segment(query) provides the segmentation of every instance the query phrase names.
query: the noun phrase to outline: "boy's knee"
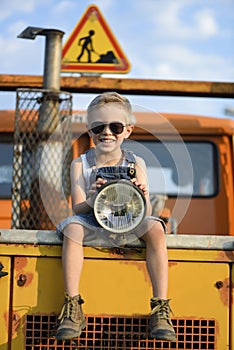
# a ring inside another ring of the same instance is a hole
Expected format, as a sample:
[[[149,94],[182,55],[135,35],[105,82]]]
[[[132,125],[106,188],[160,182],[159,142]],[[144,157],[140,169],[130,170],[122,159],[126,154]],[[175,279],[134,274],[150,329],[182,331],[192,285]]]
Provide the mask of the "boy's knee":
[[[149,240],[153,240],[164,239],[165,235],[165,230],[164,226],[160,221],[150,220],[149,221],[147,227],[147,228],[144,234],[141,238],[145,241]]]
[[[162,235],[166,234],[165,233],[165,227],[161,221],[151,220],[153,221],[150,221],[149,225],[149,229],[148,231]]]
[[[84,236],[84,232],[83,227],[79,224],[70,223],[64,228],[63,233],[64,237],[65,237],[71,240],[76,242],[77,243],[82,244]]]

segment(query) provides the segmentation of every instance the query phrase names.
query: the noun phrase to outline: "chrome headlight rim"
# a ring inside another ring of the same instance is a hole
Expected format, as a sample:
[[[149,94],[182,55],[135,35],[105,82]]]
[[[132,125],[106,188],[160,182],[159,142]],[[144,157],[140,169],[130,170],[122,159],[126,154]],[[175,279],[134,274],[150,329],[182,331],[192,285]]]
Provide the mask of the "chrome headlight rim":
[[[93,200],[93,212],[96,219],[100,226],[110,233],[121,234],[129,233],[135,230],[140,224],[144,218],[146,213],[146,201],[145,196],[142,190],[138,188],[138,187],[128,180],[124,179],[118,179],[114,180],[110,180],[99,188]],[[139,202],[140,208],[139,216],[133,221],[129,227],[124,226],[119,228],[114,227],[110,227],[108,221],[108,225],[104,223],[103,219],[101,219],[100,215],[100,211],[97,206],[100,206],[100,200],[106,189],[109,187],[109,189],[114,186],[115,190],[120,186],[125,186],[125,188],[132,192],[132,193],[136,198]]]

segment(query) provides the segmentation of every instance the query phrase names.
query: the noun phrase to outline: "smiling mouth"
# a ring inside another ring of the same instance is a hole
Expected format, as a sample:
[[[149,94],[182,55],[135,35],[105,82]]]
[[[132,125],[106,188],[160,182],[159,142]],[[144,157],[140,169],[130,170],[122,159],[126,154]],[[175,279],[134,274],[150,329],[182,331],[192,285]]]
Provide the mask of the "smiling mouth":
[[[105,143],[111,143],[115,141],[116,140],[110,139],[101,139],[100,142]]]

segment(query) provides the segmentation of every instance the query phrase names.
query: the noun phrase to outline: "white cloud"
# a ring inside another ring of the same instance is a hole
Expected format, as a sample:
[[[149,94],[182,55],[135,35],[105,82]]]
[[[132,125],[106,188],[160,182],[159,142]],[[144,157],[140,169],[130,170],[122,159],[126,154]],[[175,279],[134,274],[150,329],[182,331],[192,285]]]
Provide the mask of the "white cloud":
[[[35,10],[36,0],[19,1],[17,0],[1,0],[1,5],[0,3],[1,8],[0,13],[0,20],[3,20],[11,16],[12,14],[20,12],[24,13],[28,13],[33,12],[34,8]]]
[[[161,62],[163,63],[156,64],[155,71],[155,76],[163,77],[167,78],[170,77],[175,76],[176,73],[174,69],[172,64],[168,62]]]
[[[17,52],[20,46],[14,43],[14,45],[12,42],[7,45],[6,45],[5,41],[1,36],[0,38],[0,52],[1,62],[3,62],[2,67],[3,68],[11,59],[12,61],[12,57],[11,55]]]
[[[56,14],[63,14],[63,15],[67,12],[74,10],[76,8],[76,4],[72,1],[68,0],[64,0],[57,3],[56,4],[53,8],[53,12]]]
[[[189,28],[183,24],[179,18],[179,14],[180,14],[183,8],[183,2],[174,2],[169,4],[167,3],[159,9],[158,8],[159,12],[157,12],[157,16],[155,16],[156,26],[157,30],[159,29],[163,35],[171,35],[174,37],[180,38],[184,38],[187,36],[188,30]]]
[[[142,11],[142,15],[149,19],[153,28],[155,36],[159,36],[167,40],[204,40],[219,33],[219,29],[217,21],[215,17],[215,12],[212,8],[207,6],[196,0],[185,0],[175,1],[167,0],[163,2],[154,1],[149,1],[146,7],[143,1],[138,11]]]
[[[108,1],[110,0],[96,0],[95,3],[98,7],[102,13],[106,12],[110,10],[111,12],[111,9],[115,6],[116,0]],[[95,2],[91,0],[89,0],[90,4],[92,4]]]
[[[7,35],[9,35],[10,42],[12,39],[13,43],[17,38],[18,41],[17,37],[28,25],[24,22],[26,21],[16,21],[7,28]]]
[[[16,37],[26,26],[22,23],[22,28],[18,22],[19,31],[17,25],[14,29],[15,35],[7,38],[0,36],[0,54],[1,70],[1,74],[43,74],[43,68],[44,42],[44,38],[41,37],[36,40],[30,40],[20,39]]]
[[[203,65],[209,64],[212,62],[215,64],[222,64],[224,63],[223,58],[222,58],[217,55],[213,55],[205,53],[202,52],[195,48],[190,48],[184,45],[161,45],[161,46],[155,49],[155,56],[163,61],[166,60],[185,66]]]
[[[219,30],[218,25],[215,19],[214,13],[211,9],[207,8],[205,8],[200,11],[198,11],[195,15],[196,22],[197,24],[197,28],[198,34],[205,38],[211,37],[219,33]]]
[[[211,54],[200,51],[193,47],[190,48],[184,45],[175,45],[162,45],[152,48],[151,55],[147,55],[143,60],[141,56],[135,54],[132,58],[133,63],[132,72],[129,74],[133,77],[136,76],[149,79],[172,79],[197,80],[220,81],[233,81],[234,77],[234,68],[231,63],[230,58],[221,56],[218,52]]]

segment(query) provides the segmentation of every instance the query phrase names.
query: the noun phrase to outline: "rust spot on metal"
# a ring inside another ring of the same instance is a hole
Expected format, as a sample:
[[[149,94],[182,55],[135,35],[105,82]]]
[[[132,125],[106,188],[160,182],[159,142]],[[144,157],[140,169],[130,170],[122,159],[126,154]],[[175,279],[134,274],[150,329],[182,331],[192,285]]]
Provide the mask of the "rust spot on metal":
[[[22,286],[24,286],[27,280],[27,276],[24,274],[20,274],[17,280],[17,285],[21,287]]]
[[[234,260],[234,251],[220,251],[217,255],[215,259],[215,261],[229,261],[233,262]]]
[[[19,273],[16,275],[17,285],[20,287],[26,287],[31,284],[31,283],[33,279],[33,275],[34,277],[33,273],[28,272],[26,273]]]
[[[21,321],[20,316],[18,313],[14,312],[12,315],[12,319],[11,326],[13,326],[9,328],[11,328],[12,337],[16,331],[19,329]],[[6,329],[8,329],[10,317],[9,312],[5,312],[3,316],[4,318]]]
[[[12,322],[12,335],[17,332],[21,325],[21,319],[20,314],[19,314],[15,312],[13,313]]]
[[[30,283],[31,285],[31,283],[33,279],[33,275],[34,277],[33,273],[26,273],[27,279],[25,285],[26,288]]]
[[[107,252],[109,257],[112,259],[114,258],[115,259],[138,259],[145,260],[145,252],[143,249],[139,248],[129,248],[116,247],[112,248],[106,248],[97,249],[104,252]]]
[[[215,283],[215,287],[218,289],[224,288],[223,287],[223,282],[222,281],[218,281]]]
[[[16,257],[15,260],[15,269],[16,271],[20,271],[24,269],[26,267],[27,263],[27,257]]]
[[[227,256],[230,261],[234,261],[234,251],[225,251],[225,255]]]
[[[3,316],[5,322],[6,328],[8,328],[9,316],[9,312],[5,312]]]
[[[214,286],[218,291],[220,295],[221,302],[227,307],[229,307],[229,293],[230,283],[229,278],[227,278],[222,281],[217,281]]]
[[[146,264],[143,260],[143,262],[141,261],[133,260],[129,263],[132,265],[136,266],[139,271],[143,272],[144,277],[147,284],[148,282],[149,286],[151,284],[150,279],[146,265]],[[121,261],[120,263],[125,265],[127,264],[128,266],[129,262],[129,261]]]
[[[178,264],[178,262],[175,262],[169,261],[168,264],[169,267],[177,266]]]

